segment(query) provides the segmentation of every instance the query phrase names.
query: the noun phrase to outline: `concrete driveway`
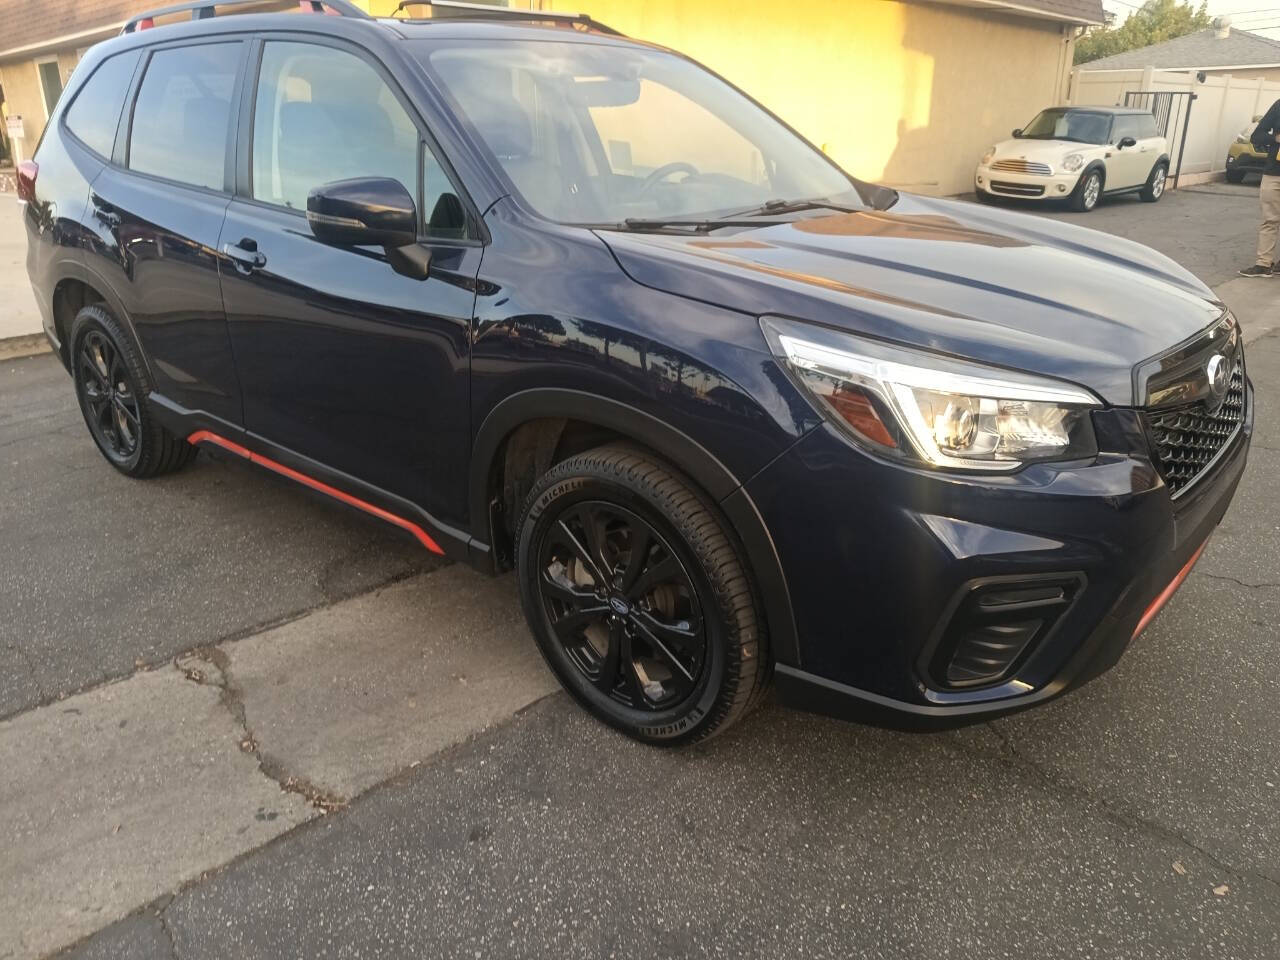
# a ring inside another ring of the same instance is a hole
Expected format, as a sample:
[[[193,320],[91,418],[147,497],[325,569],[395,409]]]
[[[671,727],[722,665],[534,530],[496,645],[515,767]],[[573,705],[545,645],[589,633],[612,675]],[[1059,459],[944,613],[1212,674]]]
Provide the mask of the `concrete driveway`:
[[[632,744],[584,717],[556,688],[534,653],[509,582],[438,563],[387,531],[249,467],[202,455],[191,470],[157,482],[127,482],[102,463],[80,421],[66,375],[51,355],[0,364],[0,739],[0,958],[66,953],[70,957],[978,957],[1273,958],[1280,954],[1280,515],[1274,479],[1280,460],[1280,279],[1237,288],[1258,402],[1255,448],[1237,500],[1183,591],[1111,673],[1038,711],[945,734],[909,736],[766,707],[737,730],[702,748],[672,754]],[[1219,284],[1250,258],[1255,197],[1183,190],[1155,206],[1109,204],[1080,222],[1121,232],[1147,217],[1150,241]],[[1193,229],[1230,249],[1185,237]]]

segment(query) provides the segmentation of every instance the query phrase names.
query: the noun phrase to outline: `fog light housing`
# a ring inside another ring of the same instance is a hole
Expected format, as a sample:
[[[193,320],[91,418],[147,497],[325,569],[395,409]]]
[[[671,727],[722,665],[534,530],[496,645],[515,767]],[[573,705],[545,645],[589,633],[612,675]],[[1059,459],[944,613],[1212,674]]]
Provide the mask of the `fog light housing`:
[[[1066,184],[1059,184],[1057,187],[1059,193],[1066,193]]]

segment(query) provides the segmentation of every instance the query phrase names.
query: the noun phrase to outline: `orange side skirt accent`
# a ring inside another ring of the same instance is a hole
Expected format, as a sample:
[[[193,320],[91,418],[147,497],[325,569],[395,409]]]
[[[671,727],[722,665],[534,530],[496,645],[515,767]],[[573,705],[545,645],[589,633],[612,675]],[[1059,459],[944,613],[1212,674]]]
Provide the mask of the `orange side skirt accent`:
[[[419,525],[333,487],[250,450],[210,431],[200,430],[188,436],[187,441],[193,445],[205,442],[212,443],[255,464],[259,465],[408,531],[427,549],[433,553],[443,555],[444,551]]]

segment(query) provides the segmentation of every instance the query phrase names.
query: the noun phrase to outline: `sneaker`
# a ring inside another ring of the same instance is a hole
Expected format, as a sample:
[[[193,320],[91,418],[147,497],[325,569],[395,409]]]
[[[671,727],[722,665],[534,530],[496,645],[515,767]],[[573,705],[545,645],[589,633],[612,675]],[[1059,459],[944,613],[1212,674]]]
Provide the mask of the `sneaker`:
[[[1269,265],[1265,266],[1256,264],[1240,270],[1239,275],[1243,277],[1269,277],[1273,276],[1273,267]]]

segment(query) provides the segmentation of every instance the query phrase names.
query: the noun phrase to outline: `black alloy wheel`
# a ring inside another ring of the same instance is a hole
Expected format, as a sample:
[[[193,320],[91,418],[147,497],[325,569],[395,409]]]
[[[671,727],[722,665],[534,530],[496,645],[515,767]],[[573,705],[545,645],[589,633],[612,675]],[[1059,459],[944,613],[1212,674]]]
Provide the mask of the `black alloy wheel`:
[[[115,346],[101,330],[91,330],[81,339],[76,356],[76,382],[87,410],[87,422],[94,437],[106,456],[114,462],[125,464],[138,455],[141,432],[141,420],[137,392]]]
[[[138,350],[130,336],[112,314],[99,302],[82,307],[71,326],[69,359],[78,401],[91,435],[102,454],[117,469],[131,477],[150,477],[180,469],[196,457],[196,448],[168,431],[154,419],[145,402],[151,386]]]
[[[623,705],[641,710],[658,710],[678,705],[691,695],[706,661],[707,640],[704,620],[696,589],[683,563],[653,526],[627,508],[596,499],[573,503],[546,528],[540,540],[538,568],[542,601],[552,630],[569,660],[598,691]]]
[[[738,721],[760,700],[771,672],[762,616],[758,616],[751,579],[724,519],[692,483],[648,454],[623,447],[603,447],[567,458],[536,481],[517,527],[517,562],[522,605],[542,654],[567,691],[599,719],[648,744],[677,745],[704,739]]]

